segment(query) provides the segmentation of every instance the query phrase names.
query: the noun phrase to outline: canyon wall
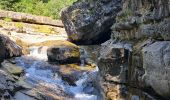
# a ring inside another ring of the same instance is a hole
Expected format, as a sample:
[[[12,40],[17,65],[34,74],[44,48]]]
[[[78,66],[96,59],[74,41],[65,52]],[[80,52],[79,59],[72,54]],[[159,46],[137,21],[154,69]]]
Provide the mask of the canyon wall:
[[[104,43],[102,47],[99,59],[99,68],[103,77],[104,83],[108,83],[104,85],[104,91],[106,94],[106,98],[114,100],[120,98],[115,95],[121,94],[120,91],[122,88],[122,84],[132,87],[138,88],[143,90],[147,90],[152,93],[157,94],[166,99],[170,98],[170,81],[169,77],[170,73],[169,68],[170,70],[170,10],[170,0],[123,0],[123,11],[119,12],[116,18],[116,23],[112,26],[112,30],[111,39]],[[129,52],[123,52],[127,50]],[[119,85],[114,84],[118,83]]]

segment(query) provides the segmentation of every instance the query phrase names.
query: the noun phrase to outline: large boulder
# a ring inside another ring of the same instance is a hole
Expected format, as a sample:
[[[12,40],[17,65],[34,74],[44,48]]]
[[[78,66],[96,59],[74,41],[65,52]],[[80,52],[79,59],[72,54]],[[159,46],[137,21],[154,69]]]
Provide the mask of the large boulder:
[[[74,44],[67,41],[58,41],[56,45],[49,47],[47,51],[48,60],[51,62],[55,62],[61,64],[77,63],[80,62],[80,56],[79,47]]]
[[[61,18],[63,22],[70,41],[75,42],[81,44],[91,44],[97,42],[102,42],[109,39],[110,36],[109,31],[111,26],[114,22],[114,20],[117,14],[121,9],[121,0],[82,0],[78,1],[71,6],[67,8],[62,11]]]
[[[2,38],[0,38],[0,49],[1,47],[0,52],[0,63],[4,61],[3,60],[5,57],[5,46],[4,46]]]
[[[14,57],[21,56],[22,54],[22,48],[19,46],[8,37],[4,35],[0,34],[0,49],[1,47],[0,52],[0,62],[4,61],[2,60],[4,59]]]
[[[143,66],[145,70],[145,73],[143,77],[146,84],[150,86],[159,94],[164,97],[168,99],[170,98],[170,66],[170,41],[164,41],[162,42],[156,42],[152,44],[147,47],[144,47],[142,51],[143,53]]]

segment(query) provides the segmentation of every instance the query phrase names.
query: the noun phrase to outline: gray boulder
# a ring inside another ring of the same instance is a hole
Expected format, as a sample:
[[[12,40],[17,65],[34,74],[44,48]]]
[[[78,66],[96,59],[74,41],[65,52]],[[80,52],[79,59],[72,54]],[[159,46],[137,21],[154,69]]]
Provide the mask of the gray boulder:
[[[67,33],[70,41],[75,42],[81,44],[91,44],[97,42],[108,40],[110,36],[109,32],[110,28],[114,22],[115,18],[117,14],[121,9],[121,0],[81,0],[75,3],[71,6],[63,10],[61,14],[61,18],[65,27]]]
[[[60,64],[66,64],[75,63],[79,63],[80,61],[80,56],[79,47],[74,44],[67,41],[58,41],[56,45],[49,47],[47,50],[48,61],[50,62],[54,62]]]
[[[22,54],[22,48],[13,41],[8,37],[4,35],[0,34],[0,62],[4,61],[2,60],[4,59],[14,57],[21,56]]]
[[[170,98],[170,41],[163,41],[161,42],[156,42],[148,46],[143,48],[142,53],[143,51],[143,66],[145,70],[145,74],[144,74],[143,78],[147,85],[152,87],[157,93],[166,98]]]

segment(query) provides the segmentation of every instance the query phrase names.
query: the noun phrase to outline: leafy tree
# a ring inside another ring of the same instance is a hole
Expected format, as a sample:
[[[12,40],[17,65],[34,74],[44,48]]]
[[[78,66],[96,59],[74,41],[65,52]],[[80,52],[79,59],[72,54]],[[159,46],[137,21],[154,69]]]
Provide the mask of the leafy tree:
[[[20,0],[0,0],[0,9],[11,10],[13,10],[13,5]]]
[[[60,13],[61,9],[72,4],[72,3],[77,0],[1,0],[0,3],[0,5],[1,9],[10,10],[18,12],[30,13],[32,14],[39,15],[48,16],[53,18],[56,19],[60,18]]]

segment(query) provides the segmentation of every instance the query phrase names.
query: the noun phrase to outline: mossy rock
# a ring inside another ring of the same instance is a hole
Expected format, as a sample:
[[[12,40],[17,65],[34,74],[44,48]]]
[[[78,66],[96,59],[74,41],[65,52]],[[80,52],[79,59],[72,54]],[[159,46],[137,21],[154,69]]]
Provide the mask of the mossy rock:
[[[45,46],[49,45],[47,46],[52,46],[48,48],[47,52],[48,60],[51,62],[55,62],[61,64],[67,64],[80,62],[80,54],[79,47],[76,45],[67,41],[50,41],[43,44]]]

